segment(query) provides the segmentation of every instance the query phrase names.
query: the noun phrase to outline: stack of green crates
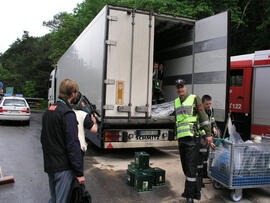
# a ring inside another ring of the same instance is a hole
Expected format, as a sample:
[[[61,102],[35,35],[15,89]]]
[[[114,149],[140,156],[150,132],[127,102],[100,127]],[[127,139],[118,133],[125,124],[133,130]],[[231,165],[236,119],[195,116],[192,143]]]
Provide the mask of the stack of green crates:
[[[127,173],[127,184],[135,188],[136,191],[141,192],[146,191],[150,191],[152,190],[152,186],[160,186],[165,184],[165,170],[158,168],[153,168],[149,167],[149,154],[145,152],[136,152],[135,155],[135,162],[131,162],[128,166]]]

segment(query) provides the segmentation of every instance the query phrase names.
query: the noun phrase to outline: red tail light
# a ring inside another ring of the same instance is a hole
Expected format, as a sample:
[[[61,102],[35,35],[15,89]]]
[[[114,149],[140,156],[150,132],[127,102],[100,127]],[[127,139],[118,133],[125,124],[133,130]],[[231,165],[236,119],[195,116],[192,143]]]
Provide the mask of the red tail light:
[[[108,142],[114,142],[112,141],[117,142],[119,141],[119,131],[106,131],[105,134],[105,141]]]
[[[26,113],[30,113],[30,109],[28,107],[26,110],[22,110],[22,112]]]
[[[4,112],[8,112],[8,110],[6,110],[1,107],[0,108],[0,113]]]

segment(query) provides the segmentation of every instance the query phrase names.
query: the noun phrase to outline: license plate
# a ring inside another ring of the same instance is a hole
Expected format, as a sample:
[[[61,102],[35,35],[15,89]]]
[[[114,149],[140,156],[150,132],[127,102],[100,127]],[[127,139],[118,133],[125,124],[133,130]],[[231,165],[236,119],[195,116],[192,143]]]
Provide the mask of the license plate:
[[[15,110],[8,110],[8,113],[19,113],[19,111]]]
[[[136,140],[159,140],[160,135],[158,134],[160,134],[158,130],[139,130],[137,131]]]
[[[137,133],[137,135],[141,136],[150,135],[159,135],[159,130],[138,130]]]

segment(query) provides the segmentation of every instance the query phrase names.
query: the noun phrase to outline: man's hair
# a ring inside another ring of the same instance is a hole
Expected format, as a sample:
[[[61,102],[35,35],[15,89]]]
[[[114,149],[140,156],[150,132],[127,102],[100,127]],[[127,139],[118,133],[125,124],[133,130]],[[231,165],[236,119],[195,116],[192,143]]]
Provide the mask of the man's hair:
[[[62,81],[61,82],[59,90],[59,98],[61,98],[67,100],[70,98],[71,98],[73,92],[77,92],[79,89],[78,85],[74,80],[70,79],[65,79]]]
[[[204,103],[206,101],[211,101],[212,99],[213,98],[209,95],[203,95],[202,99],[202,103]]]

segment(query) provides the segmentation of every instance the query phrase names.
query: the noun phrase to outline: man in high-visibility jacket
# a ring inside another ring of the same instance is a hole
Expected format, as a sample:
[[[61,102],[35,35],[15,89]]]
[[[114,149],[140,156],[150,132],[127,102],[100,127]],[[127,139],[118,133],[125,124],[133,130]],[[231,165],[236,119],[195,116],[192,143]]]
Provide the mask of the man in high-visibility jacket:
[[[211,127],[206,114],[204,110],[200,99],[198,96],[187,93],[187,88],[184,80],[180,79],[176,81],[176,90],[179,97],[176,98],[174,103],[176,119],[176,128],[179,147],[180,156],[183,170],[186,177],[184,194],[183,192],[182,197],[185,197],[189,203],[193,203],[193,199],[200,199],[200,185],[197,178],[197,167],[199,158],[200,134],[199,130],[202,129],[206,132],[206,138],[205,140],[208,145],[212,145]]]

